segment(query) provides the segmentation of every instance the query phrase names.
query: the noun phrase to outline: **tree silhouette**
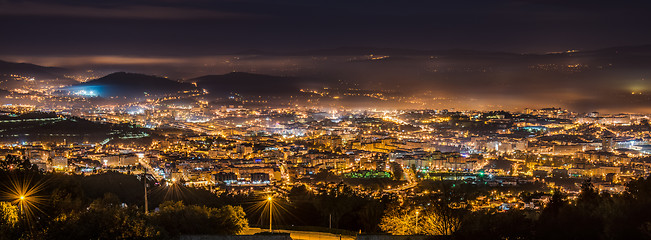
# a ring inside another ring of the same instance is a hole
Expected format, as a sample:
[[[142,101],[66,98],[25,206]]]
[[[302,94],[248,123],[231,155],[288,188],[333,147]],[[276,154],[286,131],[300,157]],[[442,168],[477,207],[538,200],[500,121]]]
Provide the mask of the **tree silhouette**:
[[[181,202],[165,202],[159,206],[160,210],[152,215],[152,219],[154,223],[162,228],[172,237],[177,237],[183,234],[237,234],[249,226],[246,220],[244,211],[241,207],[225,206],[218,208],[211,208],[203,206],[189,205],[185,205]]]
[[[42,232],[37,235],[37,238],[50,239],[158,239],[165,236],[157,226],[152,225],[142,211],[134,207],[126,207],[122,205],[116,195],[108,193],[103,197],[105,198],[94,200],[86,210],[61,215],[54,219]]]

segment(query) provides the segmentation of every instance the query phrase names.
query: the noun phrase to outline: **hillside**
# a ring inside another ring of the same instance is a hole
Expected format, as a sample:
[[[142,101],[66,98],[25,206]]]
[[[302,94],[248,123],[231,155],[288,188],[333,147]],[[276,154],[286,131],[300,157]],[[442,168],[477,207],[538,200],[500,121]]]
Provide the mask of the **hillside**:
[[[31,141],[52,141],[59,142],[65,139],[69,141],[87,141],[98,142],[107,139],[118,139],[128,137],[132,140],[145,139],[151,135],[148,129],[139,128],[128,124],[114,124],[94,122],[79,118],[70,116],[64,116],[51,113],[31,112],[23,114],[14,114],[0,115],[0,142]]]
[[[79,82],[71,79],[64,76],[72,71],[64,68],[52,67],[46,67],[28,63],[18,63],[3,61],[0,60],[0,89],[10,90],[18,88],[23,88],[27,86],[45,87],[52,86],[58,87],[59,86],[65,86],[75,84]]]
[[[197,87],[205,89],[214,95],[225,95],[233,92],[235,93],[249,95],[267,95],[272,96],[298,92],[300,89],[300,81],[298,78],[290,77],[285,77],[257,74],[238,72],[234,72],[222,75],[208,75],[188,80],[188,82],[192,82],[197,84]]]
[[[105,97],[141,97],[155,95],[173,94],[182,91],[194,89],[192,85],[188,83],[183,83],[161,77],[143,74],[120,72],[116,72],[95,80],[64,88],[63,90],[82,95]]]

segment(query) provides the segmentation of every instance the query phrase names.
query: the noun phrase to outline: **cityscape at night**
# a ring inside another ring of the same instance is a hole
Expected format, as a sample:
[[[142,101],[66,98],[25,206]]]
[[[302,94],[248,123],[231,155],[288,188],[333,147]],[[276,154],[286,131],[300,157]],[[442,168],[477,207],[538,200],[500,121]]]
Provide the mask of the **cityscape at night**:
[[[0,239],[34,239],[308,240],[569,239],[651,239],[651,30],[650,2],[642,1],[623,2],[511,0],[483,1],[381,1],[141,0],[134,1],[0,0],[0,170]]]

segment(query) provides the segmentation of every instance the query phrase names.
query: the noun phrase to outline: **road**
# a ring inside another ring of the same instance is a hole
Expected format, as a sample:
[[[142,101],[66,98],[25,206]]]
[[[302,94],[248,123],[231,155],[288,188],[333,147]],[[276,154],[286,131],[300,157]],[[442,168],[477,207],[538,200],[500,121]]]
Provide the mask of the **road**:
[[[294,240],[353,240],[356,238],[352,236],[342,235],[340,236],[335,234],[319,232],[302,231],[288,230],[274,230],[274,232],[290,233],[290,237]],[[267,229],[253,228],[248,228],[240,234],[243,235],[251,235],[260,232],[268,231]]]
[[[150,174],[159,182],[163,179],[162,176],[158,175],[158,173],[146,162],[142,159],[139,159],[139,163],[146,168],[147,172],[148,173]]]
[[[386,190],[384,191],[391,192],[400,192],[408,190],[418,185],[417,178],[414,173],[411,169],[405,169],[403,166],[403,172],[405,175],[408,181],[408,183],[399,187],[391,189]]]

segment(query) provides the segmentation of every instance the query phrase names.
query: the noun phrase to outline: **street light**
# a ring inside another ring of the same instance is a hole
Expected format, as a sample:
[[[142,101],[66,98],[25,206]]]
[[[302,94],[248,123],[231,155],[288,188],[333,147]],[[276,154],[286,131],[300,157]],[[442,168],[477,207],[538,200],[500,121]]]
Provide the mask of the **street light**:
[[[19,197],[20,213],[21,214],[23,214],[23,208],[24,202],[26,197],[24,195],[20,195]]]
[[[270,213],[269,222],[269,230],[272,234],[273,230],[272,232],[272,209],[273,199],[270,195],[267,199],[267,200],[269,203],[269,215]]]
[[[11,185],[10,184],[8,191],[6,192],[12,200],[12,204],[16,204],[19,205],[20,215],[27,217],[33,217],[34,210],[41,211],[38,207],[39,205],[43,204],[44,200],[41,196],[37,195],[38,192],[42,191],[43,187],[43,183],[39,181],[39,182],[33,184],[31,178],[27,178],[19,179],[9,178]]]

